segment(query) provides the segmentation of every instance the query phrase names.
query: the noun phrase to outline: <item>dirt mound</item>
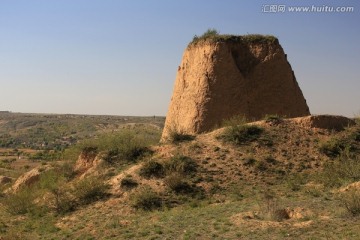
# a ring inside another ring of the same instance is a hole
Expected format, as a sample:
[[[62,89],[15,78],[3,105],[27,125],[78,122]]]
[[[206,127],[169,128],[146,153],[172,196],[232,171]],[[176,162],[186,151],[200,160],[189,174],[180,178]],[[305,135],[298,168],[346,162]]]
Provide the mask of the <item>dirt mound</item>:
[[[360,181],[359,181],[349,184],[346,186],[339,189],[339,192],[346,192],[350,190],[360,190]]]
[[[198,133],[211,130],[224,120],[236,115],[244,115],[249,119],[259,120],[267,114],[276,114],[282,116],[293,117],[306,116],[310,114],[308,107],[284,52],[278,41],[243,41],[240,37],[235,40],[213,41],[206,41],[196,44],[190,44],[184,52],[182,61],[179,67],[163,133],[163,140],[172,129],[189,134]]]
[[[27,172],[18,178],[13,185],[11,190],[15,192],[19,190],[21,187],[25,186],[29,186],[33,184],[39,180],[40,178],[41,172],[39,168],[35,168]]]
[[[89,147],[89,148],[83,150],[77,160],[74,167],[74,172],[75,172],[82,178],[89,174],[96,172],[97,167],[103,162],[101,154],[98,154],[97,150],[98,149]]]
[[[326,115],[318,115],[316,116],[310,116],[298,118],[293,119],[294,122],[304,127],[315,128],[327,129],[332,130],[342,130],[346,127],[354,125],[355,123],[354,121],[348,118],[342,116]]]

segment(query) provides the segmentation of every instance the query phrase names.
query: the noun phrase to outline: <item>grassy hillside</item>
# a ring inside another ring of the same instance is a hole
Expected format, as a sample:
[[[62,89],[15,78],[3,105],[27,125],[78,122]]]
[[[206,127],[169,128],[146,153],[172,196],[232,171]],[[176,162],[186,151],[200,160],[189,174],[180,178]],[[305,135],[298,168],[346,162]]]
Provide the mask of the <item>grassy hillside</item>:
[[[76,159],[80,151],[81,144],[92,139],[102,138],[109,133],[116,133],[125,129],[132,129],[139,131],[155,134],[155,138],[159,138],[164,122],[165,118],[156,116],[144,117],[118,116],[72,115],[40,114],[28,114],[20,113],[0,112],[0,175],[16,177],[34,167],[54,161],[62,160]]]
[[[27,148],[39,150],[62,150],[76,143],[80,140],[90,138],[103,133],[114,131],[121,129],[126,125],[143,124],[151,124],[160,128],[163,127],[165,117],[157,117],[153,116],[149,117],[110,116],[90,115],[69,115],[29,114],[0,112],[0,148]]]
[[[174,142],[157,145],[154,132],[132,129],[82,142],[78,147],[82,152],[82,158],[87,162],[95,158],[93,166],[81,171],[74,171],[73,163],[52,164],[49,171],[45,166],[38,182],[15,193],[5,193],[1,196],[0,233],[3,239],[265,239],[360,239],[360,123],[340,131],[307,127],[294,120],[286,120],[273,116],[261,122],[246,124],[240,121],[230,121],[228,126],[210,133],[185,138],[177,137]]]

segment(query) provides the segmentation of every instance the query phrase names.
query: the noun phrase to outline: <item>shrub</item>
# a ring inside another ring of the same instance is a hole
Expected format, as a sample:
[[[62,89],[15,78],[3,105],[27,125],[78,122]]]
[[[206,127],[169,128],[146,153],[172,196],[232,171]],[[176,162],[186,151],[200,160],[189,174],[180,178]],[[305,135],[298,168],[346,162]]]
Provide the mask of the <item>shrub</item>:
[[[75,176],[74,168],[72,163],[68,161],[65,162],[59,166],[57,170],[59,175],[63,176],[66,180],[70,180],[71,179]]]
[[[354,216],[359,216],[360,214],[360,190],[356,189],[354,189],[342,194],[342,200],[345,207],[348,212]]]
[[[56,189],[61,182],[64,182],[65,179],[61,172],[59,174],[59,168],[58,165],[55,169],[51,169],[43,172],[42,173],[39,180],[36,184],[36,188],[40,190],[46,190],[44,191]]]
[[[332,138],[332,139],[326,142],[321,143],[319,147],[320,152],[321,152],[330,157],[336,157],[340,155],[340,154],[346,147],[344,143],[344,142],[339,139],[335,138]]]
[[[360,142],[360,129],[358,129],[352,133],[351,136],[352,139],[357,142]]]
[[[360,115],[358,115],[354,117],[354,120],[357,125],[360,125]]]
[[[184,179],[181,175],[177,174],[173,174],[169,176],[164,180],[165,185],[170,188],[173,192],[184,194],[193,192],[193,189],[191,185],[186,181]]]
[[[148,148],[137,143],[132,142],[134,143],[128,142],[130,143],[126,146],[124,145],[117,148],[114,148],[107,151],[103,157],[104,160],[108,163],[112,164],[123,161],[123,160],[128,161],[134,161],[141,157],[142,156],[147,152],[149,152]]]
[[[247,123],[248,121],[244,115],[236,115],[228,119],[226,119],[224,120],[221,125],[224,127],[231,127],[239,125],[243,125]]]
[[[108,185],[106,184],[102,178],[96,177],[88,177],[90,178],[85,178],[81,180],[74,185],[73,194],[75,198],[79,201],[79,204],[88,204],[90,203],[98,200],[103,198],[108,195],[107,194]]]
[[[195,139],[196,138],[192,135],[176,132],[173,132],[171,133],[170,134],[170,141],[173,143],[177,143],[187,141],[191,141]]]
[[[360,147],[359,143],[360,139],[360,129],[358,125],[357,125],[350,127],[346,128],[346,129],[342,135],[335,137],[334,137],[327,141],[319,144],[319,151],[325,154],[330,157],[335,157],[339,156],[342,152],[346,151],[350,153],[356,154],[360,154]]]
[[[179,130],[175,128],[177,127],[173,126],[171,127],[170,127],[168,132],[169,132],[167,139],[170,143],[174,143],[175,144],[186,141],[191,141],[195,139],[195,136],[187,134],[180,130]]]
[[[173,157],[165,164],[165,168],[168,173],[176,173],[174,172],[181,174],[190,174],[197,171],[197,166],[196,162],[192,159],[186,156],[181,155],[177,155]]]
[[[72,194],[64,189],[60,188],[56,188],[58,189],[53,189],[51,192],[54,198],[53,207],[57,214],[64,214],[75,210],[77,205],[76,202],[76,200]]]
[[[280,207],[278,199],[271,193],[268,192],[264,195],[263,200],[264,201],[261,207],[261,211],[262,217],[266,219],[266,218],[274,221],[282,221],[290,218],[288,211],[285,209]]]
[[[192,40],[190,44],[195,44],[202,41],[206,41],[206,40],[215,42],[218,41],[225,41],[229,40],[234,42],[253,43],[273,43],[279,41],[276,37],[269,35],[251,34],[240,36],[233,35],[223,34],[220,35],[218,31],[215,29],[208,29],[207,31],[200,36],[195,35]]]
[[[337,187],[347,183],[355,182],[360,180],[360,158],[357,156],[352,156],[348,154],[343,152],[338,158],[334,160],[334,162],[329,163],[324,166],[324,170],[318,175],[319,179],[325,186],[332,187]]]
[[[98,147],[92,146],[86,146],[81,149],[81,152],[86,159],[93,158],[98,154]]]
[[[150,160],[146,162],[145,162],[140,169],[139,174],[141,176],[146,178],[157,177],[162,177],[164,174],[164,168],[162,164],[154,160]]]
[[[244,163],[245,166],[251,166],[256,165],[254,164],[258,161],[256,159],[252,157],[247,157],[249,158],[245,158]]]
[[[111,149],[109,150],[105,153],[103,157],[104,161],[106,161],[108,163],[112,164],[116,162],[120,159],[120,154],[119,149]]]
[[[266,156],[264,159],[264,161],[267,161],[265,162],[272,165],[276,165],[280,162],[271,156]]]
[[[269,35],[253,34],[250,34],[246,35],[240,37],[242,38],[241,40],[245,42],[252,43],[273,43],[278,41],[278,40],[275,36]]]
[[[227,127],[224,132],[220,137],[223,141],[232,143],[237,145],[241,145],[258,139],[263,131],[263,129],[257,126],[253,125],[235,125],[233,126]]]
[[[119,155],[124,159],[128,161],[134,161],[146,154],[150,152],[150,150],[139,142],[131,142],[127,147],[123,147],[123,149],[120,149],[121,153],[123,153]]]
[[[283,121],[281,117],[275,114],[276,115],[265,115],[264,119],[265,121],[265,122],[277,125],[278,124],[279,124]]]
[[[212,28],[211,30],[211,28],[209,29],[200,36],[195,35],[193,38],[193,39],[191,43],[196,43],[202,40],[208,39],[215,38],[218,36],[219,36],[219,32],[216,29]]]
[[[268,166],[266,162],[262,160],[261,161],[257,161],[255,165],[255,169],[261,172],[263,172],[267,170],[268,168]]]
[[[307,180],[306,176],[301,174],[293,174],[287,178],[286,181],[288,187],[293,191],[297,191],[301,190],[302,187],[305,183],[306,185]]]
[[[121,180],[120,184],[121,188],[123,188],[127,190],[134,188],[138,186],[138,184],[131,176],[127,176]]]
[[[150,188],[144,188],[140,190],[132,197],[132,206],[137,209],[140,209],[148,211],[149,211],[162,208],[162,198]]]
[[[119,132],[109,134],[105,134],[93,139],[89,139],[81,143],[77,146],[80,150],[89,149],[96,149],[96,152],[103,152],[105,153],[103,157],[105,161],[111,164],[131,162],[138,160],[141,157],[150,152],[149,147],[152,144],[158,143],[160,137],[157,133],[146,131],[144,128],[138,131],[126,129]],[[65,152],[65,156],[73,157],[80,153],[75,149],[70,149]]]
[[[31,212],[36,206],[34,202],[35,197],[36,197],[32,188],[28,187],[24,187],[18,191],[10,194],[6,195],[2,201],[6,211],[14,215],[19,214],[23,214]]]

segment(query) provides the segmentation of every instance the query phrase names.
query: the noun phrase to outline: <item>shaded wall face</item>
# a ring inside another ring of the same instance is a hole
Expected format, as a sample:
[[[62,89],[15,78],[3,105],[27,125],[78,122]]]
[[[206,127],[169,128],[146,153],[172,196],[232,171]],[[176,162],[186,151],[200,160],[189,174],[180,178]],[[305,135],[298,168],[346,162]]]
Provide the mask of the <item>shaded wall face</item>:
[[[288,117],[306,116],[310,114],[305,100],[296,80],[292,70],[281,47],[278,43],[253,44],[218,42],[189,47],[185,52],[177,74],[173,95],[170,104],[165,125],[164,136],[169,127],[185,133],[192,134],[211,130],[224,120],[236,115],[243,115],[250,119],[256,120],[262,118],[267,114],[276,114]]]

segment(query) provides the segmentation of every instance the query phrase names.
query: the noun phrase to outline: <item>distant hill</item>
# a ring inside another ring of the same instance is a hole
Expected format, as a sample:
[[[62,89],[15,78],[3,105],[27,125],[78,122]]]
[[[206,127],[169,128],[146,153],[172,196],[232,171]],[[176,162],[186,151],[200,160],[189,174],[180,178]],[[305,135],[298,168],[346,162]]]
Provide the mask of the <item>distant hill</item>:
[[[152,116],[148,117],[122,116],[91,115],[55,114],[40,114],[18,113],[12,113],[8,111],[0,111],[0,148],[27,148],[39,150],[60,150],[66,148],[82,139],[94,137],[94,136],[105,132],[109,132],[118,130],[129,124],[150,124],[155,127],[162,128],[164,123],[165,118]]]

